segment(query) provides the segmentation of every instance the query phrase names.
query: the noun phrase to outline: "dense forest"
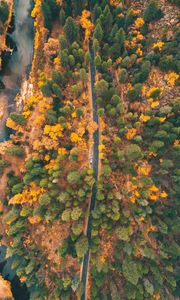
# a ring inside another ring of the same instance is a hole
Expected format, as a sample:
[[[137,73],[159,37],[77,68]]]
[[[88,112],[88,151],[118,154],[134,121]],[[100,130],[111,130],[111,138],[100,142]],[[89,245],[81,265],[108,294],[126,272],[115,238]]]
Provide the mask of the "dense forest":
[[[179,234],[180,230],[179,204],[180,188],[180,96],[179,92],[180,80],[180,0],[174,0],[61,0],[34,0],[29,14],[34,19],[34,50],[28,78],[21,80],[20,90],[14,100],[16,107],[9,112],[6,122],[10,134],[0,145],[0,244],[6,247],[6,260],[10,260],[10,267],[19,279],[21,286],[28,288],[29,296],[25,299],[38,300],[42,299],[57,300],[85,299],[96,300],[180,300]],[[0,4],[0,46],[1,61],[3,65],[4,54],[11,50],[4,43],[12,17],[13,1],[2,0]],[[23,299],[10,296],[8,299]],[[5,96],[6,89],[0,90]],[[3,71],[0,77],[3,83]]]

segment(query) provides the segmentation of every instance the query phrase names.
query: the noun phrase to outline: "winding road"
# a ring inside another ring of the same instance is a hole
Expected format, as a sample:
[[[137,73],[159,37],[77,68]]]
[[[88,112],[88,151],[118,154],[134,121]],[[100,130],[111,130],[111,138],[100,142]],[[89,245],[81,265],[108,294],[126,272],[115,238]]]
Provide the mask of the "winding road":
[[[95,182],[92,188],[92,192],[91,197],[89,208],[89,215],[87,223],[87,236],[90,246],[91,242],[92,220],[92,211],[94,210],[96,198],[97,189],[98,171],[99,152],[98,148],[99,144],[99,128],[97,128],[93,135],[93,142],[94,140],[93,149],[93,158],[92,165],[94,172],[94,176]],[[92,39],[89,42],[89,52],[91,57],[90,66],[90,74],[91,94],[93,113],[92,112],[93,120],[93,121],[97,123],[99,125],[98,115],[97,114],[97,110],[96,97],[94,88],[95,82],[95,73],[96,73],[94,61],[94,52],[92,43]],[[86,300],[86,287],[87,283],[88,271],[90,255],[90,248],[84,257],[82,265],[82,277],[83,291],[82,295],[81,300]]]

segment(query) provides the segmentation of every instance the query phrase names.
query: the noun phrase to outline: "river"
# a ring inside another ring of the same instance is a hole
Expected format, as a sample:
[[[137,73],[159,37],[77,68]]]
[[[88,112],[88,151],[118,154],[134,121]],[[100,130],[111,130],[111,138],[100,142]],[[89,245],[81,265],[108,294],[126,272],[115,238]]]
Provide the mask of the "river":
[[[5,140],[9,137],[7,129],[5,125],[6,120],[10,112],[16,109],[15,100],[16,95],[21,92],[24,83],[28,78],[32,60],[33,52],[34,29],[33,24],[33,20],[31,16],[31,11],[33,4],[33,0],[14,0],[13,13],[13,18],[9,29],[7,35],[7,45],[11,48],[11,52],[3,52],[3,58],[2,69],[0,73],[0,140],[1,142]],[[16,276],[14,276],[14,272],[10,269],[10,260],[4,261],[5,248],[0,246],[0,273],[2,273],[5,278],[11,281],[13,295],[15,300],[28,300],[29,298],[27,290],[25,286],[21,286],[20,282]]]
[[[22,86],[23,81],[27,79],[31,64],[33,53],[33,20],[31,17],[32,0],[14,0],[14,4],[13,13],[15,17],[14,20],[14,24],[10,24],[16,29],[12,33],[7,33],[7,42],[8,46],[12,49],[9,53],[5,52],[3,56],[3,64],[2,70],[0,73],[0,79],[4,88],[0,90],[0,109],[1,107],[0,116],[0,141],[6,140],[7,136],[7,132],[5,126],[5,122],[10,112],[15,109],[15,98],[17,94],[20,90]],[[11,27],[9,31],[11,32]]]

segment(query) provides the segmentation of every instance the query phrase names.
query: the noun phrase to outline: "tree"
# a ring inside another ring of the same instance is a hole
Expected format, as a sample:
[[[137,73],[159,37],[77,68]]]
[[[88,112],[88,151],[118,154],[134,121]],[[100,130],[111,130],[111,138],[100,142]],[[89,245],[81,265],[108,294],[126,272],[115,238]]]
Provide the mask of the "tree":
[[[44,96],[46,97],[50,97],[52,94],[52,81],[48,80],[41,86],[41,90]]]
[[[42,5],[42,10],[44,17],[44,26],[50,30],[52,29],[52,26],[53,20],[57,18],[59,14],[59,5],[57,5],[56,0],[43,0]]]
[[[85,0],[73,0],[73,11],[75,15],[75,16],[80,15],[81,15],[83,7],[84,1]]]
[[[66,20],[64,28],[65,35],[67,39],[70,43],[72,43],[77,40],[78,34],[79,29],[74,20],[72,17],[68,17]]]
[[[144,20],[147,22],[156,21],[160,19],[163,15],[163,12],[162,11],[158,6],[157,2],[153,0],[151,0],[146,9],[144,13]]]
[[[125,32],[124,32],[123,28],[120,28],[116,34],[115,33],[114,43],[112,47],[111,48],[111,52],[114,56],[115,59],[119,57],[122,53],[124,49],[125,36]]]
[[[94,18],[94,24],[97,19],[98,19],[102,12],[101,8],[97,3],[94,7],[94,16],[93,14]]]
[[[59,71],[53,70],[52,73],[52,79],[55,83],[59,85],[63,85],[64,81],[64,77],[63,73]]]
[[[87,237],[85,237],[83,236],[79,238],[75,245],[76,252],[78,257],[81,258],[87,253],[88,249],[88,241]]]
[[[3,24],[7,21],[9,13],[9,7],[6,1],[1,1],[0,6],[0,20]]]
[[[81,217],[82,213],[82,209],[78,207],[77,207],[73,208],[73,210],[71,212],[71,219],[74,221],[80,220],[78,219]]]
[[[138,268],[135,262],[126,260],[125,259],[122,265],[122,271],[124,276],[127,281],[134,285],[138,285],[137,284],[139,280],[140,276],[138,269]]]
[[[83,68],[81,68],[80,71],[80,79],[81,79],[83,83],[87,82],[88,78],[88,75],[85,69]]]
[[[139,96],[140,97],[142,89],[142,86],[139,82],[137,85],[136,83],[132,89],[128,91],[128,97],[130,101],[134,101],[138,100]]]
[[[94,62],[96,67],[99,67],[102,63],[102,61],[100,55],[96,55]]]
[[[3,170],[10,165],[8,161],[1,159],[0,160],[0,174],[2,174]]]
[[[128,160],[135,160],[142,159],[143,155],[143,154],[140,147],[138,145],[134,144],[131,144],[127,146],[126,145],[125,154]]]
[[[72,231],[74,235],[75,234],[77,236],[78,236],[82,233],[83,229],[83,223],[76,223],[78,224],[74,224],[72,227]]]
[[[78,171],[73,171],[69,172],[69,173],[67,177],[68,182],[71,184],[75,184],[79,183],[81,177]]]
[[[15,122],[20,125],[25,125],[26,123],[26,118],[21,114],[14,112],[10,114],[10,118]]]
[[[12,146],[12,147],[7,149],[6,152],[8,155],[16,156],[20,157],[24,155],[24,151],[23,148],[22,148],[18,146]]]
[[[64,35],[59,35],[59,43],[61,51],[67,49],[68,48],[68,44],[67,40]]]
[[[95,91],[97,96],[103,97],[103,95],[105,95],[108,91],[109,83],[103,79],[102,79],[96,83],[95,86]]]
[[[103,20],[103,27],[106,33],[107,33],[111,30],[113,23],[113,17],[109,8],[109,4],[108,6],[107,4],[103,12],[104,17]]]
[[[59,15],[59,21],[61,26],[64,26],[66,18],[65,12],[63,8],[61,8]]]
[[[103,37],[103,31],[102,27],[100,23],[98,23],[95,28],[93,36],[93,38],[99,41],[101,41]]]
[[[123,68],[124,69],[120,69],[119,76],[119,82],[122,83],[126,83],[126,82],[128,78],[128,74],[127,70]]]

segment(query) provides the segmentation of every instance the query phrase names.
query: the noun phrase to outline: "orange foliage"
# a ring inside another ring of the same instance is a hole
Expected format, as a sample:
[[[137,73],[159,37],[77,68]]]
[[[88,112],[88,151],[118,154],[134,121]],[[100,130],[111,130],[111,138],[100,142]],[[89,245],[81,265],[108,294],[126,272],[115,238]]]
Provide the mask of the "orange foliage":
[[[32,183],[28,186],[30,187],[25,188],[22,193],[17,194],[14,196],[9,200],[9,204],[22,204],[27,203],[31,205],[36,202],[37,202],[41,194],[42,195],[45,191],[45,189],[43,188],[38,187],[34,182],[30,182]]]
[[[80,23],[83,29],[85,29],[85,41],[89,40],[90,35],[91,37],[91,32],[93,32],[94,28],[94,24],[89,20],[90,16],[90,11],[84,10],[82,11],[82,15],[80,19]]]
[[[58,138],[63,137],[62,131],[63,133],[63,127],[59,124],[57,124],[52,126],[50,125],[45,125],[43,134],[46,135],[50,136],[53,140],[57,140]]]
[[[23,127],[15,122],[10,118],[8,118],[6,122],[6,126],[14,130],[19,132],[23,132],[24,131]]]
[[[137,18],[134,24],[135,27],[138,28],[142,27],[144,24],[145,23],[143,18]]]
[[[166,79],[169,85],[174,86],[176,81],[179,79],[179,74],[178,74],[174,72],[171,72],[165,75],[165,79]]]
[[[137,133],[137,129],[133,128],[129,129],[128,130],[128,131],[126,135],[126,138],[129,140],[133,139],[133,138],[136,134]]]
[[[141,120],[139,121],[146,122],[150,120],[150,116],[147,116],[143,114],[141,114],[139,119]]]

